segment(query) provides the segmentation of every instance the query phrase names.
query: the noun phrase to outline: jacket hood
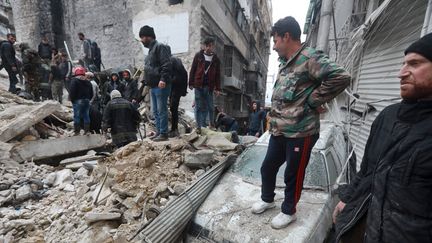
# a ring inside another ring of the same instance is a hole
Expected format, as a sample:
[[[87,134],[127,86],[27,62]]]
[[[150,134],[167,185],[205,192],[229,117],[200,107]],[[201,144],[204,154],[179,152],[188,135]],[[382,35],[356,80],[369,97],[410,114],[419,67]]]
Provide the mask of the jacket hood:
[[[115,72],[114,72],[112,73],[111,73],[109,77],[110,81],[113,81],[112,77],[113,75],[117,77],[117,81],[121,80],[120,79],[119,74]]]
[[[125,69],[124,71],[123,69],[123,72],[127,72],[129,75],[129,80],[132,80],[132,74],[130,70],[129,69]]]

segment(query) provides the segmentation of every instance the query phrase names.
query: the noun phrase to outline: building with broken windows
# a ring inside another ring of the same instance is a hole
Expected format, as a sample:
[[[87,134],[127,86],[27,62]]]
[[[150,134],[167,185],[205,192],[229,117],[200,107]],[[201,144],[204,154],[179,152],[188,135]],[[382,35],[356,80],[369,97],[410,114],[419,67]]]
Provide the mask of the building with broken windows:
[[[359,160],[361,160],[372,122],[383,108],[400,100],[400,83],[397,77],[404,56],[403,51],[413,42],[425,34],[432,31],[432,0],[346,0],[312,0],[307,17],[305,28],[309,45],[328,53],[333,60],[344,65],[352,73],[353,81],[345,96],[339,98],[329,118],[343,121],[347,127]]]
[[[215,105],[222,107],[225,112],[237,118],[247,119],[249,111],[248,106],[252,100],[264,101],[268,60],[270,50],[271,4],[269,0],[187,0],[183,1],[125,0],[121,1],[107,0],[64,0],[60,1],[48,0],[31,1],[15,0],[12,5],[18,41],[28,41],[32,47],[36,47],[42,35],[46,35],[58,47],[63,47],[64,40],[68,45],[73,58],[78,59],[81,43],[76,34],[81,31],[89,38],[97,42],[101,49],[102,59],[105,68],[124,68],[130,66],[142,67],[146,50],[142,46],[138,37],[140,26],[147,25],[154,27],[158,40],[170,45],[173,54],[181,58],[187,69],[189,69],[194,55],[201,47],[201,41],[210,34],[216,38],[216,52],[222,62],[222,95],[216,98]],[[187,110],[192,111],[193,92],[189,92],[188,96],[181,101],[181,106]]]

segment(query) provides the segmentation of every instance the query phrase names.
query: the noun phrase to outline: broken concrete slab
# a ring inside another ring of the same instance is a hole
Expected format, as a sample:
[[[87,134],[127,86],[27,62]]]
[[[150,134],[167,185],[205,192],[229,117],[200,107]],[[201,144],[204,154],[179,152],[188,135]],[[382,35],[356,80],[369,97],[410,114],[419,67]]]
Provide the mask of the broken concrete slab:
[[[12,139],[26,130],[30,127],[34,125],[61,108],[61,106],[58,102],[54,101],[46,101],[37,105],[29,112],[23,113],[16,117],[11,120],[7,125],[0,128],[0,141],[7,142]]]
[[[94,161],[90,161],[80,162],[68,164],[65,167],[65,168],[73,170],[78,170],[83,167],[87,169],[87,170],[91,170],[93,169],[89,169],[88,166],[95,166],[99,163],[95,160]]]
[[[184,164],[189,167],[192,168],[205,168],[210,165],[213,158],[214,152],[213,150],[205,149],[194,152],[185,151],[183,154],[184,154]]]
[[[90,212],[85,214],[85,219],[88,224],[95,223],[93,222],[103,221],[116,220],[120,219],[121,215],[120,213],[98,213]]]
[[[72,153],[79,152],[104,146],[106,142],[105,136],[97,134],[92,134],[90,135],[76,136],[63,138],[42,140],[18,143],[14,146],[11,152],[13,159],[19,162],[34,160],[39,160]]]
[[[205,144],[207,140],[207,136],[200,136],[197,140],[193,142],[193,145],[197,148],[201,147],[201,146],[205,145]]]

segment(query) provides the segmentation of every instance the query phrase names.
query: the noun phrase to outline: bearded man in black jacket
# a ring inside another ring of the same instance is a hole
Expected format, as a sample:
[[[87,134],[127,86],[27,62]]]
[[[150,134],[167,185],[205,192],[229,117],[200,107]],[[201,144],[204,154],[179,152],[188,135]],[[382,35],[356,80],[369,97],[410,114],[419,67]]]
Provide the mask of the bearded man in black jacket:
[[[432,242],[432,152],[432,88],[432,32],[412,44],[405,51],[404,63],[399,73],[402,102],[386,107],[373,122],[361,165],[361,169],[348,186],[341,191],[339,196],[341,200],[337,205],[332,216],[336,225],[336,242],[352,243],[357,242]]]

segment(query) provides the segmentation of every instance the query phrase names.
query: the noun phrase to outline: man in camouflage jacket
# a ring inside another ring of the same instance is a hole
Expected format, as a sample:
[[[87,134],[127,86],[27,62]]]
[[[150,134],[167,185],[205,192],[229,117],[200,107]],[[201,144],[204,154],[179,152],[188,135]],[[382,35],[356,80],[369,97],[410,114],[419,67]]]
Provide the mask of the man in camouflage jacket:
[[[285,198],[282,204],[280,213],[271,221],[271,226],[276,229],[283,228],[296,219],[296,205],[300,198],[306,166],[307,166],[312,148],[319,137],[320,122],[319,117],[322,105],[337,96],[350,84],[350,75],[342,68],[329,60],[323,53],[302,45],[300,41],[301,29],[294,17],[286,17],[276,22],[272,29],[274,48],[282,60],[277,79],[273,88],[272,107],[269,115],[271,136],[266,156],[261,167],[262,187],[261,200],[254,204],[252,208],[252,213],[260,213],[275,206],[274,202],[276,178],[277,173],[281,165],[286,161],[285,180]]]

